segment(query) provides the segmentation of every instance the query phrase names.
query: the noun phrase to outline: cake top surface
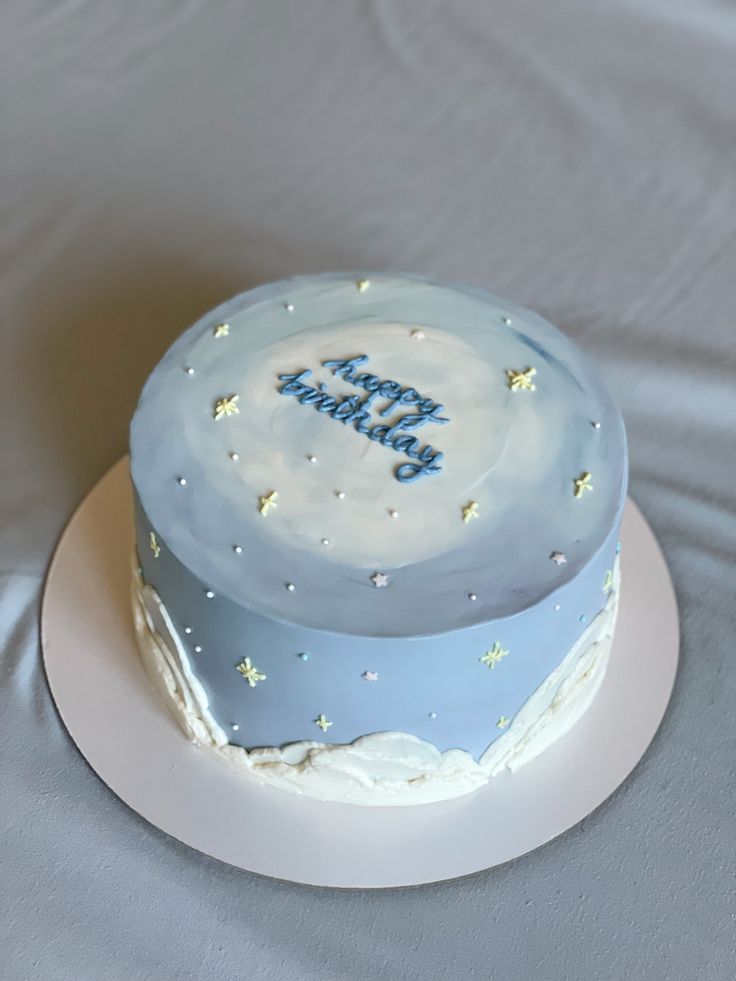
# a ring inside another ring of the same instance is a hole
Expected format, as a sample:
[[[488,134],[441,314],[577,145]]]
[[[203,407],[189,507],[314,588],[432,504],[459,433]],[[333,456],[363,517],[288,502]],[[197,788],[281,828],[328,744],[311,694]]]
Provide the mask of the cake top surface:
[[[407,636],[439,633],[519,613],[571,579],[602,545],[622,510],[626,488],[626,444],[622,419],[595,370],[572,342],[540,317],[483,291],[406,276],[340,274],[289,279],[244,293],[205,315],[174,343],[148,378],[131,426],[131,469],[141,506],[158,540],[214,591],[265,614],[316,629],[373,636]]]

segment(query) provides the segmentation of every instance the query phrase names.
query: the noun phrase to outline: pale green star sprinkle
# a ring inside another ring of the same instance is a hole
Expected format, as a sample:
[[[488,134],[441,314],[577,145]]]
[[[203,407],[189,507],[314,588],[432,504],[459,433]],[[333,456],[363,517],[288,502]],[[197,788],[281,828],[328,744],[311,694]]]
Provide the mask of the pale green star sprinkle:
[[[575,488],[574,497],[580,499],[586,490],[592,491],[594,488],[591,482],[592,478],[592,474],[588,472],[582,472],[580,476],[573,481]]]
[[[534,367],[529,367],[523,371],[512,369],[507,370],[508,387],[513,391],[527,390],[532,392],[535,391],[536,387],[532,380],[537,373]]]
[[[239,395],[232,395],[227,397],[223,397],[217,400],[214,411],[214,419],[219,420],[225,417],[240,413],[237,404],[239,400]]]
[[[491,649],[487,651],[484,655],[479,658],[479,661],[484,664],[492,670],[501,660],[509,654],[508,650],[502,648],[499,642],[495,641]]]
[[[266,675],[259,672],[257,668],[251,664],[250,658],[245,657],[236,667],[251,688],[256,686],[257,683],[266,679]]]
[[[329,721],[324,714],[320,714],[320,716],[315,720],[315,724],[325,733],[329,727],[333,726],[333,722]]]

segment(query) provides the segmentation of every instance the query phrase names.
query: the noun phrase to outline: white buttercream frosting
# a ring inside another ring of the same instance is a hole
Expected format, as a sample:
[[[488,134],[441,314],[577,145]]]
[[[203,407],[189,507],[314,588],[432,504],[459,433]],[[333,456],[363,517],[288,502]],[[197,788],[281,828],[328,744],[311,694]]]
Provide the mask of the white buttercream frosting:
[[[133,604],[138,645],[149,678],[191,741],[212,752],[223,762],[270,785],[319,799],[365,805],[396,805],[423,804],[462,796],[480,787],[505,768],[515,772],[568,732],[590,706],[606,672],[618,607],[619,571],[617,562],[612,588],[603,611],[591,622],[568,654],[518,711],[508,728],[491,743],[478,762],[461,748],[441,752],[429,742],[405,732],[379,732],[363,736],[348,744],[326,744],[309,740],[278,747],[248,750],[228,744],[228,737],[210,713],[205,692],[192,671],[185,649],[157,592],[143,582],[135,564],[133,582]],[[498,720],[489,720],[490,733]]]

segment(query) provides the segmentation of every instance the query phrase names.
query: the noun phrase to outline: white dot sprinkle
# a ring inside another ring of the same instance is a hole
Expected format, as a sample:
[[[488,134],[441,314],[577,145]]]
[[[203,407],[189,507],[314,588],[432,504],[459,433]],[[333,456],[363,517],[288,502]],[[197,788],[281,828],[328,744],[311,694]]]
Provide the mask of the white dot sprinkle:
[[[313,455],[309,455],[307,458],[310,463],[315,464],[317,461],[317,457]]]
[[[468,599],[472,601],[476,601],[477,600],[477,596],[475,593],[471,592],[472,593],[468,593]]]
[[[186,634],[190,634],[192,633],[192,629],[190,626],[186,626],[184,629]]]
[[[206,598],[210,599],[214,598],[214,592],[210,590],[207,590],[205,594]]]
[[[337,490],[336,495],[339,500],[343,500],[346,496],[344,491],[338,491]]]
[[[186,478],[182,476],[178,478],[178,484],[181,486],[186,486],[187,482]]]
[[[556,603],[553,608],[555,611],[559,611],[561,608],[561,604],[557,603]]]
[[[202,647],[198,645],[197,644],[194,648],[194,651],[197,653],[201,653],[202,651]]]
[[[390,516],[394,519],[398,518],[399,514],[399,512],[395,510],[391,510],[389,512]]]
[[[286,589],[289,591],[294,591],[296,586],[292,583],[286,583]]]
[[[601,429],[601,423],[598,421],[593,421],[592,424],[593,428],[597,430]]]
[[[189,366],[185,368],[185,370],[186,374],[190,376],[194,375],[194,369]]]
[[[284,305],[284,309],[288,312],[290,313],[294,311],[294,305],[291,303],[285,303]]]
[[[322,538],[320,543],[324,546],[329,546],[330,544],[330,539],[328,538]]]
[[[241,554],[243,550],[241,546],[239,545],[234,545],[233,547],[233,551],[237,554]]]
[[[239,731],[239,725],[236,723],[231,725],[232,730],[236,732]]]
[[[501,319],[504,324],[509,326],[512,322],[511,318],[507,316],[503,316]]]
[[[236,452],[231,452],[230,455],[231,460],[235,462],[239,460],[239,454]]]
[[[430,712],[429,714],[429,718],[434,719],[437,717],[437,713],[435,712]]]

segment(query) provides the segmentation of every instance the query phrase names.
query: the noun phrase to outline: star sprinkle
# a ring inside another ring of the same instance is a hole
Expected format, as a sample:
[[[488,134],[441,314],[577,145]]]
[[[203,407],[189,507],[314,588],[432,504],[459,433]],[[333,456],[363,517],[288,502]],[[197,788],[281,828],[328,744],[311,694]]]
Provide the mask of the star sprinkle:
[[[496,724],[497,728],[502,730],[507,728],[509,725],[511,720],[507,716],[502,715],[498,720]]]
[[[155,533],[151,532],[149,536],[149,546],[153,554],[154,559],[158,558],[160,554],[160,547],[157,541]]]
[[[376,572],[370,578],[376,588],[382,588],[386,587],[389,583],[389,576],[381,572]]]
[[[320,714],[318,718],[314,720],[316,725],[325,733],[329,727],[330,727],[334,724],[326,718],[324,714]]]
[[[478,503],[474,501],[470,501],[467,505],[462,508],[462,516],[463,522],[467,524],[471,519],[479,517]]]
[[[592,491],[594,488],[591,482],[592,478],[592,474],[588,472],[582,472],[580,476],[573,481],[575,488],[574,495],[576,499],[581,498],[586,490]]]
[[[214,327],[213,332],[215,338],[220,338],[229,336],[229,324],[225,323],[220,323]]]
[[[367,670],[360,676],[365,680],[370,682],[374,682],[378,681],[379,676],[377,672]]]
[[[257,668],[251,664],[250,658],[245,657],[236,667],[244,679],[252,689],[257,683],[266,679],[266,675],[259,672]]]
[[[604,578],[603,587],[603,592],[607,593],[611,591],[613,584],[613,574],[612,570],[607,570]]]
[[[479,661],[484,664],[492,670],[503,658],[509,654],[508,650],[502,648],[499,642],[495,641],[491,649],[486,652],[483,656],[479,658]]]
[[[512,369],[507,370],[508,387],[513,391],[527,390],[532,392],[536,390],[536,386],[531,379],[536,375],[536,368],[529,367],[523,371]]]
[[[416,329],[411,331],[411,337],[418,341],[424,340],[426,336],[424,331],[420,329]]]
[[[240,413],[237,404],[239,400],[239,395],[232,395],[227,397],[223,397],[217,400],[215,404],[214,418],[216,421],[229,416]]]
[[[368,290],[371,284],[369,279],[361,279],[356,282],[356,287],[359,292],[362,293]]]
[[[563,552],[557,551],[553,551],[549,557],[556,565],[560,566],[566,564],[567,560],[566,556]]]
[[[276,508],[277,506],[278,492],[274,490],[268,494],[259,497],[259,511],[262,516],[267,516],[271,508]]]

